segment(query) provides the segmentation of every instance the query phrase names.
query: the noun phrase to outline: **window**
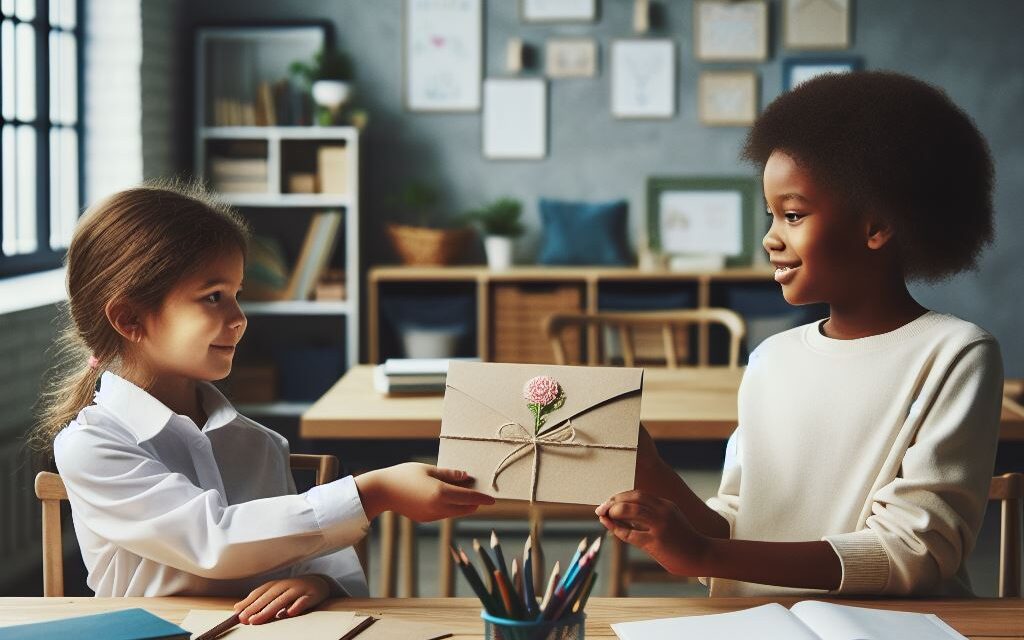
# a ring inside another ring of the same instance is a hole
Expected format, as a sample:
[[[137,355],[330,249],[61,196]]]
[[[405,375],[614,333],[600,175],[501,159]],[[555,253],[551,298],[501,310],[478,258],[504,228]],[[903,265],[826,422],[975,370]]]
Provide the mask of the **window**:
[[[80,96],[81,0],[0,0],[0,169],[0,277],[54,268],[60,265],[81,209],[81,103]]]

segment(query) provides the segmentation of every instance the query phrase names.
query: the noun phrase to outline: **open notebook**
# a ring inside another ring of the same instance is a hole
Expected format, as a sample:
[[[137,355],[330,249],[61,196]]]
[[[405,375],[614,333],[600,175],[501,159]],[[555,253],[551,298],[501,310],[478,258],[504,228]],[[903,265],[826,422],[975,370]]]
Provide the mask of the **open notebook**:
[[[935,615],[854,607],[816,601],[800,601],[788,609],[778,604],[770,604],[730,613],[672,618],[613,624],[612,629],[621,640],[676,640],[681,637],[700,640],[756,638],[760,640],[904,640],[910,638],[917,640],[968,640]]]

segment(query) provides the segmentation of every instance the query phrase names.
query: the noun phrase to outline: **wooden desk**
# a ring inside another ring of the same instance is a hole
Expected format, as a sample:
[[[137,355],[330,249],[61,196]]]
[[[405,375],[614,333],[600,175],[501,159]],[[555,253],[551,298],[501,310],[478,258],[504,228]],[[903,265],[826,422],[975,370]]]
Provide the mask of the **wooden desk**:
[[[166,597],[162,598],[0,598],[0,625],[27,623],[134,607],[141,607],[173,623],[180,623],[191,609],[230,609],[234,600],[221,598]],[[972,600],[831,600],[844,604],[936,614],[962,634],[973,639],[1024,638],[1024,606],[1020,599],[976,599]],[[767,599],[763,598],[595,598],[588,603],[587,638],[614,638],[610,623],[665,617],[722,613],[761,605],[773,601],[788,606],[800,600],[796,598]],[[473,598],[425,598],[421,599],[369,599],[333,600],[324,605],[323,609],[352,611],[379,616],[392,616],[444,626],[462,640],[483,638],[483,630],[479,603]]]
[[[299,432],[302,438],[351,439],[435,439],[439,437],[442,406],[442,395],[402,396],[383,396],[373,389],[373,365],[359,365],[349,370],[330,390],[302,415]],[[722,366],[703,369],[646,369],[640,419],[654,438],[660,440],[725,440],[731,435],[738,422],[736,397],[743,369],[732,370]],[[1003,408],[1000,441],[1024,441],[1024,415],[1007,402]]]

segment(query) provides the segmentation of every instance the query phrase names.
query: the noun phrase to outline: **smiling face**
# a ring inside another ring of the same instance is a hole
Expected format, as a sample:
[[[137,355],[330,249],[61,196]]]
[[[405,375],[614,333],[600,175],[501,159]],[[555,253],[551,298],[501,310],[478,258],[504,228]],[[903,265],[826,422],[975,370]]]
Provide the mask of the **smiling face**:
[[[244,265],[241,251],[235,250],[226,252],[207,262],[200,271],[179,281],[166,297],[160,309],[142,317],[142,338],[137,345],[139,358],[152,375],[159,376],[177,376],[195,380],[212,381],[222,379],[230,373],[236,345],[245,331],[247,321],[238,304],[237,295],[241,288]]]
[[[856,215],[842,209],[838,200],[818,183],[786,153],[776,150],[765,165],[763,184],[771,225],[763,240],[763,245],[776,269],[775,280],[781,284],[784,297],[790,304],[835,303],[855,295],[865,284],[876,257],[868,245],[866,223]]]

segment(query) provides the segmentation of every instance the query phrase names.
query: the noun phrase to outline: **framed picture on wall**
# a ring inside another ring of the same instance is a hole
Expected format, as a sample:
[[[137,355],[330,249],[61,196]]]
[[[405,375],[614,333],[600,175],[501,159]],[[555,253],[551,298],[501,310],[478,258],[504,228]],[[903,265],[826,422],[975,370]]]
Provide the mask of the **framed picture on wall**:
[[[694,31],[695,55],[698,60],[707,62],[726,61],[746,61],[757,62],[766,60],[768,53],[768,6],[766,0],[694,0]]]
[[[758,77],[754,71],[722,71],[720,72],[701,72],[698,83],[698,108],[699,118],[702,124],[712,126],[748,126],[754,122],[758,111]]]
[[[855,56],[830,56],[828,57],[802,58],[788,58],[783,60],[783,80],[782,84],[784,91],[788,91],[802,82],[826,73],[846,73],[862,69],[862,62],[860,58]]]
[[[676,52],[674,40],[666,39],[622,39],[613,41],[611,47],[611,108],[613,116],[620,118],[671,118],[675,112],[676,80]]]
[[[403,92],[405,108],[411,111],[446,112],[476,111],[480,109],[482,67],[482,43],[483,9],[482,0],[404,0],[403,15],[404,44],[403,63]]]
[[[783,0],[783,44],[786,49],[816,50],[831,49],[847,49],[850,45],[850,0]]]
[[[595,77],[597,70],[597,42],[592,38],[553,38],[546,41],[545,52],[545,73],[550,78],[578,78]]]
[[[592,22],[596,20],[597,12],[596,0],[520,0],[520,12],[522,20],[526,22]]]
[[[484,82],[483,134],[482,149],[484,157],[488,159],[541,159],[546,156],[547,142],[547,82],[538,78],[492,78]]]
[[[647,182],[647,229],[652,249],[668,256],[709,257],[723,257],[726,266],[746,266],[751,264],[754,248],[760,240],[757,236],[756,221],[758,206],[764,200],[758,193],[757,179],[743,177],[650,177]]]

